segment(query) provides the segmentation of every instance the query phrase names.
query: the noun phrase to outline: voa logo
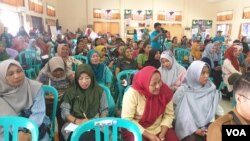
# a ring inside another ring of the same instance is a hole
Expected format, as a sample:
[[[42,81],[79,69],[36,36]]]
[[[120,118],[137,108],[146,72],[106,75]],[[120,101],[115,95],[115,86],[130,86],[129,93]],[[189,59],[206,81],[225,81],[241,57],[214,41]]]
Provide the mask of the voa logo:
[[[246,136],[246,133],[244,129],[239,129],[241,130],[237,129],[226,129],[227,135],[229,136],[233,135],[234,136]]]

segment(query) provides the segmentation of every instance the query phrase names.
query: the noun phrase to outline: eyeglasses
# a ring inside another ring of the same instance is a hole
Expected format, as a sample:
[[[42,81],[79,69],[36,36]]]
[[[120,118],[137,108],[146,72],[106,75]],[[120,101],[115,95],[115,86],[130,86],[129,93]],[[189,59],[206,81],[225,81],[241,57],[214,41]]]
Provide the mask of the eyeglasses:
[[[248,100],[250,100],[250,98],[247,97],[243,95],[238,94],[241,96],[247,99]]]

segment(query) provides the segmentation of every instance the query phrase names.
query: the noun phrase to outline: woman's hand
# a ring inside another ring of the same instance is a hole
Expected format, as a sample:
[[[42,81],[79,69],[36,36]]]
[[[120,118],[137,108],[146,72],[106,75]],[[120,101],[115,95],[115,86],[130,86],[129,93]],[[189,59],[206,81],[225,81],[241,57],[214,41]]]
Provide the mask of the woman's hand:
[[[143,133],[143,136],[149,140],[150,141],[161,141],[160,138],[155,135],[150,133],[145,130]]]
[[[88,119],[76,119],[75,122],[76,125],[79,125],[88,121]]]
[[[160,140],[160,141],[164,141],[165,139],[165,134],[161,133],[158,135],[158,136]]]
[[[198,129],[195,131],[195,135],[196,134],[200,136],[205,136],[207,132],[207,129]]]
[[[108,66],[111,70],[112,69],[114,62],[115,61],[111,61]]]
[[[161,139],[155,135],[151,134],[149,140],[152,141],[161,141]]]

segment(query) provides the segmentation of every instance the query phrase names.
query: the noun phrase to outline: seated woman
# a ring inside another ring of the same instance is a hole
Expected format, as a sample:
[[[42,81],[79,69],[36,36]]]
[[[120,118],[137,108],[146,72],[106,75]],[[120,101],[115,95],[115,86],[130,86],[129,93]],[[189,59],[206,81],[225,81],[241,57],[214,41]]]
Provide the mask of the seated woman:
[[[62,132],[64,136],[65,140],[69,140],[71,132],[67,132],[63,129],[70,123],[73,123],[79,125],[89,120],[90,119],[101,117],[106,117],[108,113],[108,105],[105,92],[104,91],[98,84],[95,79],[94,73],[89,65],[85,64],[81,64],[83,65],[79,65],[76,71],[74,84],[65,92],[61,106],[61,115],[63,119],[67,122],[62,129]],[[95,137],[94,132],[91,131],[86,133],[81,136],[81,140],[91,141],[95,141]]]
[[[37,78],[37,80],[44,84],[53,86],[54,87],[58,90],[63,92],[65,89],[69,87],[70,83],[70,82],[66,75],[67,74],[66,65],[62,58],[60,57],[52,57],[42,69],[39,74]]]
[[[144,66],[152,66],[156,68],[157,69],[161,66],[160,59],[160,55],[161,55],[159,50],[155,49],[151,49],[149,53],[149,55],[148,60],[145,62]]]
[[[101,83],[109,87],[110,87],[110,83],[111,85],[113,75],[111,71],[105,64],[101,63],[100,62],[100,56],[98,52],[94,50],[90,50],[88,54],[87,55],[88,61],[93,71],[96,78],[96,81],[99,83]]]
[[[86,56],[89,50],[88,46],[87,45],[88,41],[87,37],[83,36],[81,36],[77,38],[77,41],[75,51],[75,55],[81,55]]]
[[[221,94],[216,89],[215,85],[209,80],[209,76],[210,70],[209,65],[202,61],[193,61],[187,70],[187,74],[184,80],[184,83],[179,87],[175,93],[173,98],[173,102],[175,107],[175,116],[176,120],[175,125],[175,130],[180,140],[185,141],[205,141],[207,128],[209,124],[215,116],[216,111],[221,98]]]
[[[242,74],[240,69],[240,65],[238,59],[241,54],[243,49],[242,46],[235,44],[234,43],[231,47],[226,50],[225,55],[225,59],[222,66],[222,75],[224,83],[227,85],[227,90],[226,88],[224,92],[223,90],[223,95],[224,93],[226,97],[230,99],[230,98],[232,95],[233,86],[228,83],[228,79],[233,73],[237,73],[241,75]]]
[[[151,48],[149,40],[148,40],[144,42],[143,47],[144,48],[140,49],[139,54],[137,58],[138,68],[141,69],[142,69],[145,63],[148,59],[149,53]]]
[[[201,53],[200,49],[201,51],[200,41],[196,40],[195,40],[192,45],[191,52],[191,54],[193,58],[193,60],[200,60],[201,58],[202,53]]]
[[[59,44],[57,50],[58,56],[62,57],[64,61],[66,64],[67,70],[66,68],[67,72],[67,76],[70,76],[70,80],[73,80],[74,78],[74,72],[72,70],[73,64],[79,65],[83,63],[82,62],[76,59],[72,56],[69,56],[70,52],[70,47],[66,44]]]
[[[0,43],[0,62],[6,60],[10,58],[9,54],[6,52],[6,49],[3,42],[1,40]]]
[[[105,56],[107,51],[106,47],[103,45],[98,45],[98,47],[97,45],[95,49],[100,55],[100,63],[104,63],[104,64],[108,65],[107,62],[108,62],[106,56]]]
[[[38,64],[41,63],[41,58],[42,52],[40,48],[38,46],[37,48],[36,41],[35,39],[30,39],[28,46],[26,49],[28,51],[32,51],[36,52],[36,56],[32,56],[32,59],[36,59]]]
[[[126,46],[123,50],[123,58],[118,59],[118,60],[115,73],[116,77],[118,76],[118,73],[124,70],[135,70],[137,69],[137,65],[136,61],[132,58],[132,52],[131,48],[127,47]]]
[[[147,66],[135,74],[132,86],[128,90],[124,95],[123,100],[123,105],[122,110],[121,117],[132,121],[139,127],[140,131],[143,136],[143,141],[179,141],[172,127],[172,122],[174,118],[173,104],[172,101],[173,94],[169,87],[161,81],[161,76],[158,70],[151,66]],[[124,129],[122,132],[122,134],[124,141],[133,141],[133,134]]]
[[[200,59],[210,65],[211,70],[210,77],[214,78],[214,82],[216,86],[217,90],[218,89],[220,84],[222,80],[222,74],[221,65],[220,67],[219,63],[221,59],[221,53],[220,49],[221,43],[218,41],[217,41],[213,43],[210,43],[206,46],[204,51],[202,55],[202,59]]]
[[[168,85],[173,92],[179,87],[184,79],[184,78],[186,74],[186,69],[177,62],[172,52],[170,51],[163,51],[160,58],[161,63],[161,67],[158,69],[161,74],[162,81],[167,85]]]
[[[43,134],[39,134],[39,141],[48,141],[50,136],[46,133],[50,123],[49,119],[45,113],[45,104],[44,93],[41,87],[43,85],[40,83],[26,78],[23,70],[20,64],[16,61],[12,59],[8,59],[0,63],[0,102],[0,116],[19,116],[27,118],[34,121],[38,125],[39,129],[39,133],[45,133]],[[19,140],[24,141],[30,141],[31,137],[28,131],[24,127],[18,134]],[[4,135],[0,131],[0,140],[2,140]]]

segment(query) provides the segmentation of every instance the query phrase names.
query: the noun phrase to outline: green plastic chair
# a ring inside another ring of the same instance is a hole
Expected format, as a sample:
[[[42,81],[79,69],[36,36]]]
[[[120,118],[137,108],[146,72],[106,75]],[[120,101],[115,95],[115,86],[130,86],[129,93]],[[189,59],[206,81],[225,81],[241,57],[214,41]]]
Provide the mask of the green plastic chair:
[[[40,66],[39,65],[36,61],[37,60],[31,58],[36,58],[36,56],[37,56],[35,51],[23,51],[19,53],[18,58],[19,61],[25,72],[27,77],[31,79],[32,79],[32,72],[36,78],[37,74],[36,76],[36,67],[40,72],[40,68],[36,66]]]
[[[54,87],[47,85],[43,85],[42,88],[44,92],[45,97],[48,94],[52,94],[54,98],[53,101],[53,108],[52,113],[53,114],[49,115],[51,123],[50,134],[50,140],[53,140],[54,139],[55,125],[56,114],[58,102],[58,92]]]
[[[219,90],[221,91],[222,90],[226,87],[227,87],[226,83],[223,82],[225,81],[221,81],[221,82],[218,89]]]
[[[77,55],[73,56],[74,58],[81,61],[86,63],[87,65],[89,63],[87,57],[85,56],[80,55]]]
[[[85,56],[80,55],[76,55],[72,57],[74,57],[74,58],[81,61],[81,62],[85,62],[87,65],[89,63],[87,57]],[[76,72],[77,67],[76,63],[75,65],[74,63],[72,68],[74,72],[75,70]]]
[[[122,79],[123,76],[125,78],[127,82],[131,81],[128,79],[132,78],[130,77],[139,71],[137,70],[124,70],[120,72],[119,72],[117,76],[118,92],[118,108],[121,109],[121,105],[123,97],[123,91],[124,89],[121,83],[120,84],[120,80]],[[130,85],[129,83],[128,85]]]
[[[109,116],[113,116],[114,114],[115,108],[115,104],[114,100],[112,96],[109,88],[103,84],[100,84],[99,82],[99,86],[100,86],[104,89],[106,96],[106,97],[108,101],[109,115]]]
[[[108,117],[106,118],[99,118],[90,120],[85,123],[81,124],[73,133],[71,137],[71,141],[78,141],[80,137],[83,133],[93,129],[95,130],[95,139],[96,141],[100,141],[100,134],[101,128],[103,128],[104,136],[104,140],[106,141],[110,141],[109,136],[109,127],[112,127],[112,141],[117,141],[118,139],[118,128],[125,128],[134,134],[134,141],[142,141],[142,136],[138,127],[132,122],[131,121],[119,118],[116,118]]]
[[[183,61],[185,56],[189,57],[190,55],[190,50],[189,49],[179,48],[175,48],[174,50],[174,54],[176,59],[179,64],[186,68],[188,68],[189,64],[184,63]]]
[[[33,141],[38,141],[39,133],[38,127],[36,123],[31,120],[30,120],[26,118],[15,116],[4,116],[0,117],[0,127],[3,127],[4,135],[4,141],[10,141],[10,131],[12,134],[12,141],[18,141],[18,132],[19,128],[25,128],[29,130],[31,134],[32,140]]]

